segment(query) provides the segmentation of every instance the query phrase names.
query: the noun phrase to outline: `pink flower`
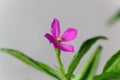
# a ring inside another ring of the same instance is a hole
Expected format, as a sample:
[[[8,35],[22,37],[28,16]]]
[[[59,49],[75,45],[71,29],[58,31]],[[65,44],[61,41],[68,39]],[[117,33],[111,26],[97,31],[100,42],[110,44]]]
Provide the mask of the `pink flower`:
[[[56,48],[63,51],[70,52],[74,52],[74,46],[69,44],[64,44],[63,42],[71,41],[72,40],[76,38],[77,34],[77,30],[73,28],[68,28],[60,37],[60,25],[58,19],[54,19],[51,25],[51,29],[50,30],[51,34],[47,33],[46,32],[45,36],[49,41],[49,42],[53,44],[54,48]]]

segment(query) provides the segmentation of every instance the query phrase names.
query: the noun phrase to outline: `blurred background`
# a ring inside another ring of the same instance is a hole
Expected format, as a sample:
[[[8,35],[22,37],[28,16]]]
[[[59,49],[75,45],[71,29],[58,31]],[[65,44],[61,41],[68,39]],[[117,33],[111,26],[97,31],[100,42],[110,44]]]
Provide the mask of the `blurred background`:
[[[114,13],[119,9],[120,5],[120,1],[118,0],[0,0],[0,47],[15,49],[23,52],[34,59],[38,60],[47,64],[53,67],[54,64],[57,64],[55,53],[53,48],[50,44],[46,38],[45,40],[44,34],[49,31],[51,23],[52,22],[54,18],[58,18],[60,21],[61,28],[61,32],[64,32],[67,28],[72,27],[78,29],[78,34],[77,38],[73,41],[70,42],[70,44],[74,44],[75,48],[75,52],[77,52],[82,42],[89,38],[100,35],[104,35],[104,36],[108,37],[109,41],[100,41],[96,43],[84,58],[80,64],[75,72],[76,74],[78,70],[79,70],[81,66],[97,45],[102,45],[104,49],[103,49],[101,57],[100,64],[97,71],[97,74],[101,73],[103,66],[107,60],[113,54],[119,49],[120,49],[120,40],[119,36],[120,32],[120,22],[115,23],[111,26],[107,25],[107,22]],[[34,69],[15,58],[7,54],[1,53],[0,54],[0,80],[52,80],[51,78],[40,72]],[[73,56],[76,53],[64,53],[63,51],[62,55],[62,59],[66,69]]]

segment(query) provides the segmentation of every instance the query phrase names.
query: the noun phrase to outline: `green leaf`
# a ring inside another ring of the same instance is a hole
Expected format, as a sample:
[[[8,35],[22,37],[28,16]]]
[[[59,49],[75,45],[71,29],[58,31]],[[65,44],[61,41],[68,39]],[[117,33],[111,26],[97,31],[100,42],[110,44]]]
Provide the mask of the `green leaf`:
[[[120,71],[119,73],[117,72],[105,72],[99,75],[96,75],[93,80],[120,80]]]
[[[120,50],[116,52],[106,63],[104,67],[103,72],[120,72]]]
[[[111,25],[115,23],[119,20],[120,20],[120,9],[108,20],[108,24]]]
[[[101,46],[98,46],[93,53],[88,59],[85,63],[83,67],[82,67],[80,71],[76,76],[74,80],[93,80],[95,72],[96,72],[97,66],[99,62],[100,55],[102,48]]]
[[[106,41],[107,38],[103,36],[96,36],[98,37],[94,37],[89,39],[84,42],[77,53],[73,58],[68,68],[68,74],[72,74],[76,68],[79,63],[81,59],[85,54],[87,51],[88,53],[88,51],[92,46],[95,42],[101,39],[105,39]]]
[[[62,76],[58,73],[60,72],[58,72],[52,68],[45,64],[41,62],[36,61],[27,56],[21,52],[20,52],[16,50],[9,49],[3,48],[1,48],[0,51],[3,52],[7,53],[22,61],[27,64],[38,70],[47,74],[53,77],[54,78],[58,79],[56,80],[61,80],[60,76]]]

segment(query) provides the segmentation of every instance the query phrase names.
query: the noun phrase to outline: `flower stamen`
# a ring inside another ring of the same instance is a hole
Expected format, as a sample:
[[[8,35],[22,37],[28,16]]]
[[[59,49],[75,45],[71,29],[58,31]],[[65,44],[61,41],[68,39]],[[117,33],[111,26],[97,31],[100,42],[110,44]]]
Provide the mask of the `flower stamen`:
[[[56,40],[58,42],[62,42],[62,40],[59,36]]]

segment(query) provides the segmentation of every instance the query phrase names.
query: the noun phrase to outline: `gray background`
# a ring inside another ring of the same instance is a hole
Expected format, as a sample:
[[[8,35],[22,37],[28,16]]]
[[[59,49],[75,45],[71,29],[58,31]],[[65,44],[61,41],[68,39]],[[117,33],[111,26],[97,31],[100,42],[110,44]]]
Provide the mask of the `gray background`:
[[[60,21],[61,25],[61,29],[62,33],[66,28],[73,27],[79,30],[77,39],[69,43],[75,45],[75,51],[76,53],[79,48],[80,44],[85,40],[91,37],[99,35],[104,35],[108,37],[110,39],[107,41],[101,41],[97,42],[97,43],[84,58],[75,72],[77,72],[82,64],[84,64],[85,58],[87,58],[95,47],[99,44],[103,45],[104,47],[102,54],[102,57],[100,63],[99,68],[96,73],[100,73],[103,67],[103,65],[110,56],[120,48],[120,40],[119,36],[120,32],[120,23],[118,22],[111,27],[109,27],[105,24],[110,17],[120,6],[120,1],[118,0],[0,0],[0,47],[10,48],[20,50],[34,59],[44,62],[49,65],[52,66],[57,63],[53,47],[52,47],[44,37],[44,33],[49,32],[50,25],[53,19],[54,18],[58,18]],[[18,60],[7,54],[0,53],[0,80],[48,80],[52,80],[51,78],[47,76],[32,68]],[[63,61],[64,59],[64,64],[67,69],[68,65],[74,54],[75,53],[64,53],[63,51],[62,56]]]

